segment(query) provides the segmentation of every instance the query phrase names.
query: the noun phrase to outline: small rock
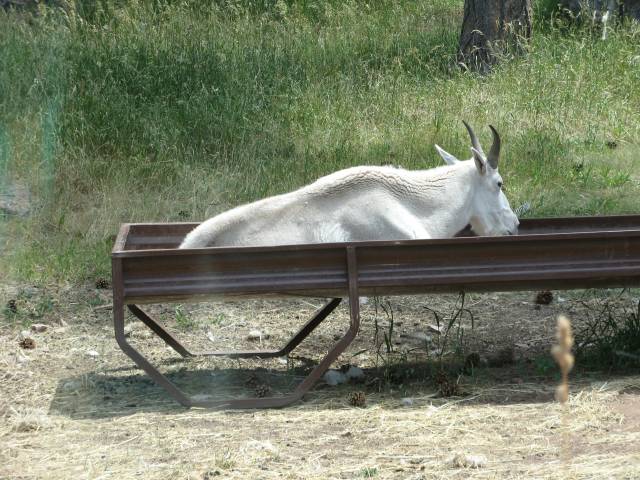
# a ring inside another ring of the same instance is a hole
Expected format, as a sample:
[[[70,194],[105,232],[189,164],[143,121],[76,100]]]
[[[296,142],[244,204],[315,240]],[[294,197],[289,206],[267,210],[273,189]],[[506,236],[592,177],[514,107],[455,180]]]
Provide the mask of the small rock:
[[[128,323],[130,324],[126,324],[124,328],[124,333],[125,337],[130,337],[133,332],[135,323]]]
[[[31,331],[36,333],[40,333],[44,332],[48,329],[48,325],[44,324],[34,324],[32,325],[31,326]]]
[[[212,332],[210,331],[207,332],[207,337],[211,342],[215,343],[215,338]]]
[[[27,338],[30,338],[31,336],[31,331],[27,330],[22,330],[19,335],[18,338],[19,341],[21,341]]]
[[[487,465],[487,458],[483,455],[477,455],[457,454],[452,461],[454,468],[481,468]]]
[[[348,380],[346,375],[340,371],[331,369],[324,374],[323,378],[326,383],[331,386],[335,386],[344,383]]]
[[[352,380],[356,380],[358,381],[364,379],[365,375],[364,372],[361,368],[351,365],[345,374],[348,379]]]
[[[442,333],[442,327],[437,325],[430,325],[426,328],[433,333],[440,334]]]
[[[251,341],[261,341],[269,338],[269,335],[259,330],[251,330],[248,335],[247,339]]]
[[[95,350],[88,350],[87,352],[86,350],[86,355],[94,358],[99,356],[99,352],[98,352]]]
[[[401,402],[404,407],[410,407],[414,405],[414,400],[411,398],[407,397],[401,399]]]

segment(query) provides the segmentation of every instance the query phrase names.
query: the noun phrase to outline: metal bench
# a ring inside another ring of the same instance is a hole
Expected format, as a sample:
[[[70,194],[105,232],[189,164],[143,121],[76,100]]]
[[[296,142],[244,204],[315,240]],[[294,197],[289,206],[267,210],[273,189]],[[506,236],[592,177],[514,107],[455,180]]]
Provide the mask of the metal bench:
[[[354,339],[359,329],[359,296],[368,296],[470,291],[502,291],[634,286],[640,284],[640,216],[584,217],[522,220],[519,235],[507,237],[475,237],[462,234],[454,239],[363,242],[262,247],[233,247],[181,250],[176,247],[196,223],[145,223],[122,225],[112,252],[113,292],[115,337],[122,350],[155,381],[183,406],[241,408],[281,407],[297,401],[307,392]],[[338,306],[343,296],[350,300],[350,324],[346,333],[293,392],[285,396],[265,398],[233,398],[225,400],[197,400],[186,395],[127,342],[124,330],[125,307],[178,353],[184,357],[200,355],[267,358],[288,355]],[[199,301],[211,297],[257,297],[270,295],[322,297],[331,299],[279,350],[190,352],[138,305],[158,303]]]

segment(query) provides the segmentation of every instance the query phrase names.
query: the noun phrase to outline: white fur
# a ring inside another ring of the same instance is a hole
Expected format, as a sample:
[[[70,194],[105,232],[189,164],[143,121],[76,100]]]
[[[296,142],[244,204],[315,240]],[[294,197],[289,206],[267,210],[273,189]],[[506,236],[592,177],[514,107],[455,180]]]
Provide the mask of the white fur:
[[[438,147],[438,151],[449,165],[427,170],[410,171],[401,168],[361,166],[338,171],[298,190],[237,207],[207,220],[187,235],[180,248],[200,248],[212,246],[251,246],[377,240],[432,239],[452,237],[470,223],[475,232],[481,235],[502,235],[516,233],[518,221],[498,183],[502,181],[497,169],[492,169],[481,152],[475,152],[472,160],[461,161]]]

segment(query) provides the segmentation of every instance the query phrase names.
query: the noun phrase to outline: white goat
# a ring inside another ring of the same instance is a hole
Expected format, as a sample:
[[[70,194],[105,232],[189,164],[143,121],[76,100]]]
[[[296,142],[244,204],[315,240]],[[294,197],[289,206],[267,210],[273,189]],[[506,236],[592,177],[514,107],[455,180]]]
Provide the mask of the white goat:
[[[360,166],[342,170],[321,178],[313,183],[293,192],[271,197],[224,212],[202,223],[187,235],[179,248],[198,248],[214,246],[257,246],[352,241],[449,238],[469,224],[478,235],[503,235],[516,233],[519,222],[502,190],[502,179],[497,170],[500,150],[500,137],[492,126],[493,142],[489,155],[485,156],[478,140],[470,126],[464,122],[471,138],[473,158],[467,161],[460,161],[436,145],[436,149],[448,165],[433,169],[412,171],[391,167]]]

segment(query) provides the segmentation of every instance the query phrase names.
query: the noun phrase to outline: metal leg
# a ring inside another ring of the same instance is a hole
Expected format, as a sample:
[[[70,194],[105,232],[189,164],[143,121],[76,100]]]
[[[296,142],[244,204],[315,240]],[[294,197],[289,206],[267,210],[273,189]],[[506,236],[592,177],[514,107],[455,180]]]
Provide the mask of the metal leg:
[[[262,358],[270,358],[283,356],[288,354],[292,351],[308,336],[313,332],[318,325],[332,313],[341,301],[341,298],[334,298],[318,310],[315,313],[307,322],[281,349],[277,350],[239,351],[231,351],[191,352],[157,322],[139,307],[135,305],[127,305],[130,311],[179,354],[184,357],[199,356],[225,356],[231,358],[249,358],[253,357]]]
[[[190,357],[195,355],[188,350],[174,337],[152,318],[136,305],[129,304],[127,306],[131,313],[139,319],[179,354],[184,357]]]
[[[301,398],[322,376],[327,371],[330,366],[351,343],[359,331],[360,319],[356,253],[354,247],[347,247],[347,266],[350,312],[350,327],[346,333],[320,363],[305,379],[295,390]]]
[[[162,387],[177,401],[185,407],[192,407],[192,400],[180,390],[152,365],[136,350],[127,342],[124,330],[124,308],[122,286],[122,266],[120,260],[114,260],[112,265],[113,297],[114,327],[116,341],[125,354],[126,354],[158,384]]]
[[[350,306],[350,327],[343,337],[291,394],[279,397],[215,400],[194,400],[185,394],[154,367],[136,350],[127,342],[124,332],[124,311],[122,273],[122,266],[119,259],[113,259],[114,313],[114,324],[116,340],[122,350],[157,383],[165,389],[173,398],[185,407],[230,408],[270,408],[286,406],[301,399],[321,377],[329,367],[350,344],[358,333],[360,320],[358,286],[357,261],[355,247],[346,247],[348,287]],[[297,346],[337,307],[341,299],[337,298],[329,302],[317,312],[283,348],[277,351],[257,352],[212,352],[207,355],[223,355],[239,357],[260,357],[265,358],[284,355],[290,352]],[[130,311],[180,354],[186,356],[196,355],[187,350],[154,320],[135,305],[128,305]]]

